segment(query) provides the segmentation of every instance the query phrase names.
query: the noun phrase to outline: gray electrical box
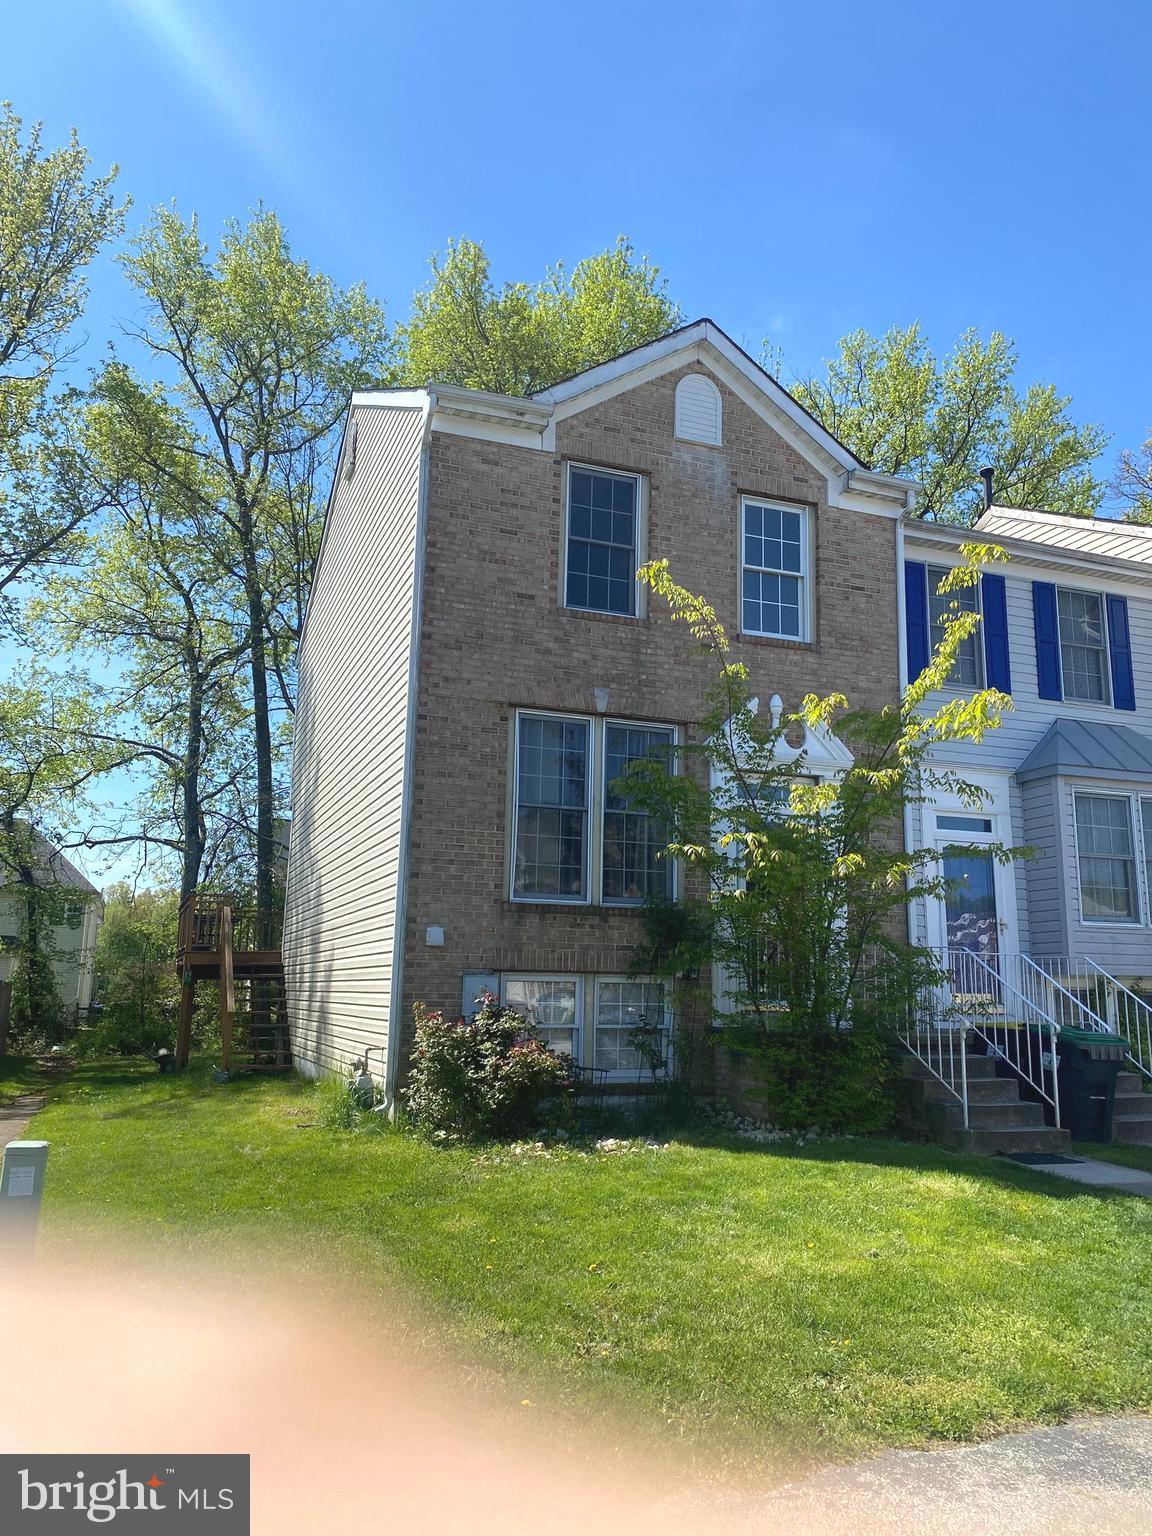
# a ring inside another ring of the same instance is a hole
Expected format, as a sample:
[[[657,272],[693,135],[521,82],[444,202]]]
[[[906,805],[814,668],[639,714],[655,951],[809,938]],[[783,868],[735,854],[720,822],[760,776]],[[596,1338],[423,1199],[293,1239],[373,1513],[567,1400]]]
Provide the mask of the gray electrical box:
[[[4,1149],[2,1170],[0,1174],[0,1261],[30,1259],[34,1252],[37,1228],[43,1192],[49,1144],[45,1141],[12,1141]]]

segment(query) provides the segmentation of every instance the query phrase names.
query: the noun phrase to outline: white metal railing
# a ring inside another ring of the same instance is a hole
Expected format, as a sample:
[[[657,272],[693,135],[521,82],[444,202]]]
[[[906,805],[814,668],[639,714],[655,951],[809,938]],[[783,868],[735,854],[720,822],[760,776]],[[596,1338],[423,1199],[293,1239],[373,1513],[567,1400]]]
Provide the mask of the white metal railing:
[[[1152,1008],[1146,1000],[1117,979],[1090,957],[1041,957],[1034,962],[1050,979],[1057,991],[1058,1017],[1060,1024],[1113,1032],[1129,1040],[1129,1062],[1147,1078],[1152,1080]],[[1073,1011],[1065,1013],[1065,1000],[1069,998],[1079,1006]]]
[[[967,949],[950,949],[940,954],[951,1008],[991,1055],[1002,1061],[1053,1109],[1055,1126],[1060,1126],[1056,1041],[1060,1025],[1053,1008],[1053,980],[1026,956],[994,953],[981,954]]]
[[[967,1028],[956,1022],[948,1011],[938,1006],[938,998],[925,997],[902,1029],[898,1028],[897,1032],[902,1042],[961,1105],[963,1129],[969,1129],[969,1102],[967,1068]]]

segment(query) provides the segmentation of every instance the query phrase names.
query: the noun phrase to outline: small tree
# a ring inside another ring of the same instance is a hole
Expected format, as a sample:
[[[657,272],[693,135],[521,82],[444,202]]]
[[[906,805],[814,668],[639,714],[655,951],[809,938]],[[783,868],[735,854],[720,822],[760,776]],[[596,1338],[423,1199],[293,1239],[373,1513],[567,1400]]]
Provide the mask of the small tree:
[[[755,1054],[772,1085],[773,1106],[782,1121],[879,1127],[886,1112],[881,1088],[888,1058],[875,1026],[907,1018],[919,992],[940,977],[932,954],[905,941],[907,905],[914,899],[946,893],[938,849],[903,847],[903,809],[946,790],[978,808],[982,790],[932,761],[936,743],[981,740],[1011,701],[991,688],[954,697],[929,712],[928,699],[948,682],[962,643],[981,620],[954,601],[944,621],[944,637],[923,674],[906,688],[898,706],[850,712],[843,695],[807,696],[795,712],[764,717],[750,696],[747,668],[730,659],[728,636],[709,603],[673,582],[666,560],[644,566],[640,575],[717,664],[718,676],[707,698],[698,744],[684,750],[704,771],[677,772],[660,760],[631,765],[627,793],[669,828],[667,855],[682,859],[696,878],[684,922],[670,922],[667,907],[650,913],[651,953],[645,962],[676,978],[706,957],[728,981],[713,1003],[714,1014],[734,1027],[729,1039]],[[793,747],[789,737],[827,738],[834,724],[853,750],[853,762],[831,779],[812,781],[807,746]],[[982,565],[1004,558],[998,549],[972,544],[940,589],[955,592],[976,583]]]
[[[106,894],[104,915],[96,950],[96,990],[101,1007],[98,1020],[90,1034],[90,1047],[96,1051],[130,1053],[174,1043],[175,1017],[180,987],[175,965],[179,896],[175,890],[134,890],[126,884],[116,884]]]

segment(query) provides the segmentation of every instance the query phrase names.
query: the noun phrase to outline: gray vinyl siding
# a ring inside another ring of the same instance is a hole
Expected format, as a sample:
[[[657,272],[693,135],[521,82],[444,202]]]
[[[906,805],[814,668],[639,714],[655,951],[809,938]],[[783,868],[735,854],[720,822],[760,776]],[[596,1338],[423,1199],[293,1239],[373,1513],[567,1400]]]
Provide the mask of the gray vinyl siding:
[[[305,1071],[341,1070],[367,1047],[387,1052],[396,966],[401,962],[402,878],[410,693],[418,586],[423,411],[408,407],[356,409],[356,471],[348,481],[341,470],[334,490],[299,660],[299,693],[294,751],[293,802],[284,941],[286,980],[294,1057]],[[380,1054],[372,1056],[373,1073],[382,1066]]]
[[[1064,874],[1065,851],[1058,819],[1057,780],[1049,779],[1025,783],[1020,790],[1023,813],[1023,842],[1031,851],[1031,857],[1020,862],[1017,869],[1017,887],[1025,893],[1030,923],[1031,952],[1038,957],[1048,955],[1057,956],[1067,953],[1066,900],[1067,889]]]

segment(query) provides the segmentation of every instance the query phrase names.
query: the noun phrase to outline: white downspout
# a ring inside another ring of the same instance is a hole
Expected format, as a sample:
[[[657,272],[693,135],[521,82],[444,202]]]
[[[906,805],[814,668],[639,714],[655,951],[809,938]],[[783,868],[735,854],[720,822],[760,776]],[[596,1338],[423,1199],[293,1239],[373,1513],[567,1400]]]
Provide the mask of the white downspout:
[[[906,615],[906,600],[904,570],[905,560],[905,529],[903,513],[896,523],[896,589],[897,599],[899,687],[901,696],[909,681]],[[903,834],[905,852],[911,851],[913,839],[912,808],[906,800],[903,809]],[[912,907],[907,908],[908,935],[909,941],[915,941]]]

